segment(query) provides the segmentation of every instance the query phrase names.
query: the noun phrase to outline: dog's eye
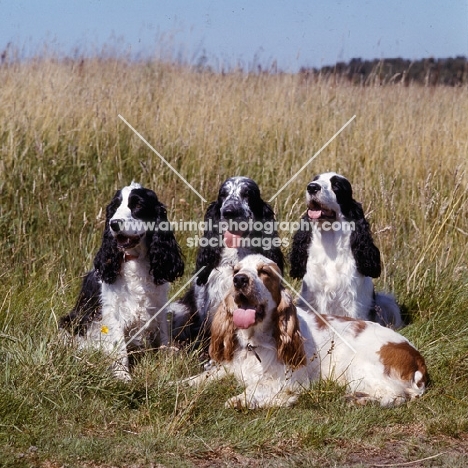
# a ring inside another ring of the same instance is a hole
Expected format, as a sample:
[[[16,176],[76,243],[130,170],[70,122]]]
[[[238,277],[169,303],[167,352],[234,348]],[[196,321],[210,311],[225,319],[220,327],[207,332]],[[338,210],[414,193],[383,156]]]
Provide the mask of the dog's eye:
[[[143,208],[143,205],[142,200],[138,199],[140,198],[136,196],[131,196],[128,204],[129,208],[133,210],[139,210]]]
[[[271,273],[269,268],[266,267],[262,267],[261,269],[260,267],[259,274],[263,274],[269,276],[270,276]]]

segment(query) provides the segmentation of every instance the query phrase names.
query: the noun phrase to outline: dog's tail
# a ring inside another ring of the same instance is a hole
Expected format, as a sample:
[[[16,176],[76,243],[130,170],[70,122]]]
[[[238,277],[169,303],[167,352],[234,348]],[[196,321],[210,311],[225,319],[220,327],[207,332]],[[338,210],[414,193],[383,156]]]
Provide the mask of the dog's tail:
[[[412,398],[416,398],[423,395],[425,391],[427,382],[427,374],[419,370],[417,370],[414,374],[412,381],[411,388],[412,392],[411,393]]]
[[[399,396],[399,400],[398,404],[405,400],[412,400],[423,395],[429,380],[426,363],[419,351],[406,340],[401,342],[390,342],[381,347],[379,352],[381,361],[385,369],[384,373],[388,378],[389,383],[393,382],[396,386],[396,392]]]
[[[419,355],[418,362],[418,370],[415,371],[409,386],[405,392],[410,400],[412,400],[420,397],[424,394],[429,383],[429,376],[424,360],[421,355],[417,353]]]

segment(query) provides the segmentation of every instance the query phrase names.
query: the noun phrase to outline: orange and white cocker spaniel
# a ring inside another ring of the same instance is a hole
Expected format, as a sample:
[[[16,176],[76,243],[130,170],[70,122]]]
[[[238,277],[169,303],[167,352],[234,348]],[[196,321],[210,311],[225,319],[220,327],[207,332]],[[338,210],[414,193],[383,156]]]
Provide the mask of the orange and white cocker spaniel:
[[[376,323],[339,316],[321,315],[296,307],[292,300],[290,292],[282,286],[280,271],[276,264],[262,255],[254,254],[243,259],[234,269],[232,289],[215,313],[211,329],[210,357],[217,363],[213,368],[186,380],[190,385],[197,385],[232,373],[245,388],[244,392],[226,401],[226,407],[243,408],[258,408],[276,406],[289,406],[295,403],[300,392],[319,379],[331,379],[346,386],[351,400],[359,404],[375,401],[382,406],[393,406],[418,397],[424,393],[427,380],[426,366],[423,357],[403,336],[392,330]]]

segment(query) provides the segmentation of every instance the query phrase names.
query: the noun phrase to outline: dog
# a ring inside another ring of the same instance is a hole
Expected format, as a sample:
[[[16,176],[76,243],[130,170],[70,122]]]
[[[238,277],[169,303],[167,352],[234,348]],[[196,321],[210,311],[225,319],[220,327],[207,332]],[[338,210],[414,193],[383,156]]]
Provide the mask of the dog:
[[[280,268],[271,260],[261,255],[255,254],[246,257],[235,267],[231,276],[232,288],[215,313],[211,328],[210,356],[218,364],[209,370],[182,381],[195,386],[232,374],[245,389],[242,393],[227,400],[225,407],[256,409],[278,406],[290,406],[296,402],[300,393],[306,391],[312,382],[322,379],[329,379],[345,385],[348,392],[347,399],[356,404],[377,403],[384,407],[395,406],[423,395],[428,378],[425,361],[421,355],[404,337],[393,330],[373,322],[353,319],[348,317],[317,314],[295,306],[290,292],[282,286]]]
[[[298,305],[306,308],[310,306],[320,313],[327,313],[360,319],[375,321],[383,325],[398,328],[403,324],[399,307],[392,295],[375,292],[372,278],[380,277],[381,269],[380,253],[373,241],[369,224],[365,217],[361,204],[354,200],[351,184],[346,178],[333,172],[319,174],[308,184],[306,192],[307,212],[301,219],[301,227],[294,235],[290,258],[290,277],[302,280],[302,288]]]
[[[182,299],[169,307],[174,319],[174,338],[181,342],[193,342],[197,337],[201,341],[208,336],[212,316],[232,284],[232,268],[239,260],[252,253],[260,253],[274,261],[283,272],[284,258],[281,249],[282,242],[275,228],[275,217],[271,206],[262,199],[258,185],[250,178],[237,176],[228,178],[220,187],[217,199],[209,205],[204,217],[205,229],[198,248],[196,260],[196,272],[200,271],[194,283]]]
[[[133,183],[117,191],[106,209],[106,220],[101,246],[94,259],[94,268],[84,277],[81,290],[73,310],[60,320],[60,326],[78,339],[80,347],[90,346],[101,349],[113,358],[113,369],[116,376],[124,380],[129,380],[129,351],[156,346],[167,346],[170,342],[165,311],[161,310],[167,301],[170,283],[184,274],[184,264],[181,251],[171,230],[159,228],[164,224],[168,225],[166,209],[153,190],[144,188],[139,184]]]

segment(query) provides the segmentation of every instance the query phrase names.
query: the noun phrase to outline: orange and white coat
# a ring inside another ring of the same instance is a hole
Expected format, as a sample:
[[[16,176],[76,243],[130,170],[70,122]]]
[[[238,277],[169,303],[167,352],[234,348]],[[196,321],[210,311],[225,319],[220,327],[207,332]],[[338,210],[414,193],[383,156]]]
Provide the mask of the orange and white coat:
[[[289,291],[282,287],[279,269],[274,262],[261,255],[254,254],[244,258],[234,269],[232,289],[215,313],[211,330],[210,357],[217,363],[213,368],[185,381],[192,385],[197,385],[232,374],[245,388],[244,392],[229,399],[225,406],[255,408],[293,405],[300,394],[318,379],[330,379],[346,386],[349,399],[360,405],[373,400],[383,406],[394,406],[423,395],[427,380],[425,360],[409,341],[397,332],[373,322],[353,319],[341,316],[321,315],[295,306]]]

